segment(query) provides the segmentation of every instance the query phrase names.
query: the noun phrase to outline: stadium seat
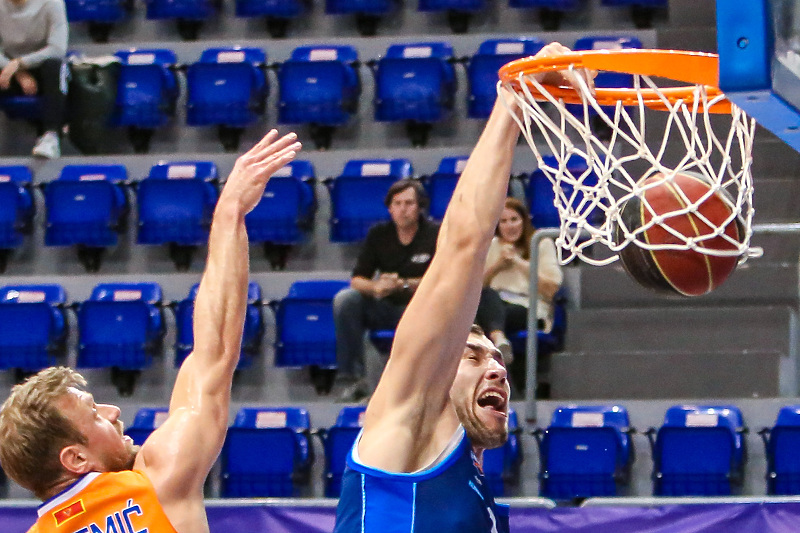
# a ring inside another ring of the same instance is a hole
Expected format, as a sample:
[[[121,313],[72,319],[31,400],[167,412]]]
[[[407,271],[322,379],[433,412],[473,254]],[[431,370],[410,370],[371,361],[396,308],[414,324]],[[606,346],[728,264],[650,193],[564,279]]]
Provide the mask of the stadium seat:
[[[57,179],[46,184],[44,190],[46,210],[45,246],[77,246],[78,258],[88,272],[96,272],[100,267],[104,250],[117,244],[119,234],[126,228],[129,206],[123,183],[127,178],[127,169],[122,165],[65,165]]]
[[[413,146],[424,146],[427,142],[432,124],[446,120],[453,109],[456,89],[456,79],[452,63],[453,53],[451,45],[445,42],[429,42],[425,43],[396,44],[389,47],[385,56],[378,61],[375,70],[375,119],[384,122],[404,122]]]
[[[484,10],[486,6],[485,0],[420,0],[418,6],[418,10],[422,12],[446,12],[449,25],[453,33],[460,34],[468,33],[469,28],[469,24],[473,14],[480,11]]]
[[[540,450],[540,496],[558,500],[568,500],[600,496],[616,496],[620,485],[627,485],[634,456],[627,411],[623,406],[563,406],[556,409],[553,413],[550,425],[545,430],[539,429],[535,434]]]
[[[261,349],[264,331],[264,319],[261,304],[261,289],[257,282],[250,282],[248,289],[248,300],[241,349],[241,354],[237,370],[248,368],[252,362],[252,358],[258,355]],[[194,306],[199,284],[195,284],[191,289],[187,298],[177,303],[175,310],[175,316],[177,329],[175,347],[175,366],[179,367],[194,348],[193,318]]]
[[[102,283],[93,289],[90,299],[79,304],[78,311],[78,322],[80,334],[78,353],[78,368],[112,368],[112,381],[123,396],[132,395],[136,376],[140,370],[150,366],[153,356],[160,354],[165,330],[161,309],[162,293],[161,287],[155,283]]]
[[[333,320],[333,298],[340,290],[349,286],[349,281],[329,280],[309,280],[293,282],[286,297],[281,300],[270,302],[275,312],[276,326],[275,365],[279,367],[311,367],[311,376],[318,393],[328,393],[332,385],[333,371],[337,366],[335,328]]]
[[[0,273],[5,272],[8,260],[13,250],[21,246],[25,236],[30,234],[33,228],[33,219],[36,211],[31,189],[32,185],[32,173],[29,167],[19,165],[12,166],[0,166]]]
[[[331,180],[326,180],[331,199],[330,233],[332,242],[344,243],[361,241],[365,238],[370,227],[376,223],[391,219],[384,200],[390,186],[397,180],[412,177],[413,169],[408,159],[375,159],[373,160],[352,160],[347,162],[341,175]]]
[[[239,411],[233,424],[229,429],[221,455],[222,463],[221,497],[287,497],[298,496],[299,485],[307,484],[313,459],[313,449],[310,445],[310,422],[308,413],[305,409],[287,407],[283,408],[243,408]]]
[[[554,31],[559,29],[562,20],[565,14],[575,11],[582,5],[581,0],[509,0],[510,7],[524,9],[539,8],[540,22],[543,29],[549,31]]]
[[[95,43],[107,43],[110,32],[114,25],[126,19],[133,7],[133,0],[65,0],[65,4],[68,21],[72,23],[79,22],[87,22],[90,36]]]
[[[476,54],[470,58],[467,73],[469,87],[467,116],[471,118],[488,118],[496,100],[497,94],[498,71],[504,65],[510,61],[535,54],[544,46],[544,42],[537,39],[521,38],[517,39],[494,39],[485,41],[480,45]]]
[[[187,105],[187,124],[191,126],[217,126],[220,140],[225,150],[234,151],[238,149],[240,138],[244,128],[258,120],[264,113],[269,89],[265,72],[266,55],[263,50],[256,48],[229,47],[231,48],[213,48],[203,51],[198,62],[189,65],[186,76],[188,89]]]
[[[174,116],[180,88],[173,68],[177,65],[177,57],[173,51],[165,49],[132,49],[119,51],[115,54],[121,61],[117,91],[114,121],[116,125],[127,127],[130,140],[136,153],[145,153],[149,150],[150,140],[155,129],[162,127]]]
[[[24,95],[20,96],[12,96],[0,97],[0,108],[10,120],[24,120],[34,123],[38,129],[42,129],[40,122],[42,110],[42,103],[39,96],[29,96]]]
[[[0,288],[0,369],[16,369],[18,379],[27,374],[56,364],[57,358],[65,355],[68,326],[63,310],[66,300],[66,294],[61,285],[11,285]]]
[[[335,425],[321,432],[326,459],[325,472],[325,497],[332,498],[338,498],[341,491],[342,476],[346,467],[347,457],[363,425],[363,418],[366,406],[361,405],[343,407],[337,417]]]
[[[653,19],[657,11],[668,9],[668,0],[601,0],[601,5],[612,7],[630,7],[631,18],[637,29],[648,29],[653,27]]]
[[[560,224],[560,217],[555,204],[555,194],[553,186],[543,170],[537,169],[528,177],[525,191],[532,222],[534,228],[546,228],[551,227],[558,228]],[[584,203],[584,195],[581,191],[575,192],[570,183],[561,182],[562,201],[567,202],[582,212],[589,210],[593,211],[587,217],[587,221],[594,225],[602,224],[603,210],[590,203]],[[568,160],[567,167],[574,177],[586,184],[596,184],[598,180],[597,175],[589,168],[584,159],[576,155]],[[545,164],[552,168],[558,168],[558,162],[554,156],[544,156]]]
[[[485,450],[483,454],[483,462],[482,469],[494,496],[501,497],[506,495],[506,482],[515,485],[519,482],[520,466],[523,459],[520,436],[521,430],[518,424],[518,418],[516,412],[513,408],[509,408],[508,421],[509,437],[505,444],[497,448]]]
[[[295,160],[277,171],[268,182],[261,200],[245,219],[249,239],[251,243],[263,243],[265,254],[274,268],[279,269],[285,268],[289,251],[292,246],[301,243],[312,230],[317,207],[316,193],[314,188],[315,176],[314,168],[310,162]]]
[[[125,434],[131,437],[135,445],[141,446],[154,430],[158,429],[167,419],[169,414],[169,407],[157,407],[153,408],[140,408],[135,416],[133,424],[125,429]]]
[[[152,167],[148,177],[137,184],[138,211],[138,243],[143,244],[158,245],[169,244],[171,257],[177,269],[183,271],[188,270],[195,249],[207,243],[213,212],[218,196],[216,181],[218,177],[216,165],[208,161],[158,163]]]
[[[711,406],[679,405],[667,409],[663,425],[657,430],[653,428],[646,432],[651,444],[654,467],[653,473],[654,495],[661,496],[723,496],[732,494],[732,487],[742,484],[746,451],[743,435],[745,430],[740,410],[736,406],[720,405]]]
[[[325,0],[325,10],[326,14],[340,15],[354,15],[356,20],[356,25],[360,34],[364,36],[374,36],[377,31],[377,27],[382,17],[386,16],[397,9],[397,3],[393,0]]]
[[[158,20],[171,19],[176,20],[178,32],[183,40],[196,40],[203,22],[212,17],[222,4],[217,0],[145,0],[146,6],[146,18],[152,20]]]
[[[284,38],[287,34],[290,21],[303,16],[309,10],[310,2],[303,0],[236,0],[235,8],[237,17],[261,17],[265,18],[268,32],[272,38]]]
[[[435,220],[440,221],[442,220],[459,178],[467,162],[468,156],[443,157],[436,172],[426,179],[425,178],[427,192],[429,196],[429,215]]]
[[[764,441],[767,461],[767,494],[774,495],[800,495],[800,455],[797,450],[800,445],[800,405],[783,406],[779,411],[775,425],[771,428],[765,428],[759,432]]]
[[[278,71],[280,94],[278,106],[280,124],[309,124],[311,136],[317,148],[326,149],[330,147],[332,134],[336,127],[345,125],[356,112],[361,91],[360,78],[357,69],[358,56],[354,46],[315,45],[298,47],[293,51],[290,59],[282,63]]]

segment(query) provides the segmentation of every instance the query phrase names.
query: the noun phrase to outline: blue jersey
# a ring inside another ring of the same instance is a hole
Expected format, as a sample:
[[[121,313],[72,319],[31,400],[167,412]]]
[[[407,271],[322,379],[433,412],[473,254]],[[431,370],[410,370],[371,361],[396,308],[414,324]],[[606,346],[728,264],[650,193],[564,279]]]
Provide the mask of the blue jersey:
[[[357,461],[356,443],[348,456],[347,467],[343,475],[341,495],[337,511],[335,533],[508,533],[508,507],[495,502],[472,450],[472,445],[460,427],[460,439],[457,446],[447,457],[428,469],[415,473],[392,473],[366,466]]]

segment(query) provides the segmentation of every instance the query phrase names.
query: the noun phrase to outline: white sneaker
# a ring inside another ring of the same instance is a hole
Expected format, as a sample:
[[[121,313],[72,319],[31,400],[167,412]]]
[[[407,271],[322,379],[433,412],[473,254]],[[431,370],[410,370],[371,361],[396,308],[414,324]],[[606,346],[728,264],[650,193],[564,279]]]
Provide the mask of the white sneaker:
[[[32,155],[39,157],[50,159],[55,159],[61,157],[60,142],[57,133],[50,131],[47,132],[38,139],[35,146],[32,151]]]

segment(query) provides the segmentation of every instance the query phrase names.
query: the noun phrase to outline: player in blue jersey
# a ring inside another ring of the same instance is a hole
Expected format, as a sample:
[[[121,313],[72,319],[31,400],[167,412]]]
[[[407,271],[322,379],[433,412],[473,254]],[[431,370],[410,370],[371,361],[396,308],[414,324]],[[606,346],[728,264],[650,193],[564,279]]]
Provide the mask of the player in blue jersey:
[[[440,229],[436,254],[398,325],[391,355],[366,411],[362,431],[349,456],[344,477],[334,533],[502,533],[508,531],[508,509],[495,503],[481,472],[482,451],[502,445],[507,440],[509,384],[500,352],[473,322],[481,292],[485,258],[506,199],[512,159],[520,131],[508,109],[518,112],[510,94],[504,96],[509,108],[498,101],[460,177]],[[553,42],[539,52],[538,56],[557,56],[569,50]]]

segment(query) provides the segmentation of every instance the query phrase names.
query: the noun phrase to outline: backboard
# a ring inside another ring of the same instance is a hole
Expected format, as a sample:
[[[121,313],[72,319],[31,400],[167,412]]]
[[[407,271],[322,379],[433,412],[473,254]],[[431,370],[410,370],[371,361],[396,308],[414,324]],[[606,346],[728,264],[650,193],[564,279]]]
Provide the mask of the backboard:
[[[719,60],[719,86],[729,99],[796,150],[800,152],[800,0],[717,0],[717,36]]]

